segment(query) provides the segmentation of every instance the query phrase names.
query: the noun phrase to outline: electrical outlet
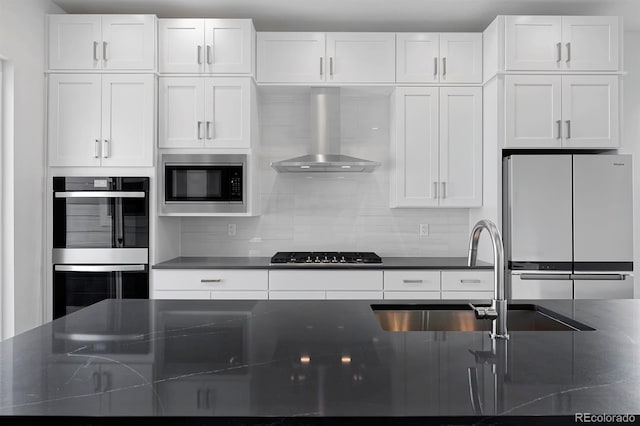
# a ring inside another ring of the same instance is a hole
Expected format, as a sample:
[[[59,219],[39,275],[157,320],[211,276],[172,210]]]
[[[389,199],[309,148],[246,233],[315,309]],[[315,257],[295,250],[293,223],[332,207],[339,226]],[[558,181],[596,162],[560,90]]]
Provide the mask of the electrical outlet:
[[[236,233],[237,229],[236,224],[232,223],[230,224],[228,224],[228,236],[236,236]]]
[[[429,225],[427,224],[420,224],[419,229],[419,236],[422,237],[428,237],[429,233]]]

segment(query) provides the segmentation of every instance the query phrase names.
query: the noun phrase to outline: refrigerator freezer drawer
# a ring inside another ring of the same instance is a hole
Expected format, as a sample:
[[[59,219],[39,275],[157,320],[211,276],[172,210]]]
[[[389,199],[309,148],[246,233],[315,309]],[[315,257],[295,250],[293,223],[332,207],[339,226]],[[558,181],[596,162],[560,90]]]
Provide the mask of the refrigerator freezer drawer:
[[[511,277],[511,299],[517,300],[520,299],[573,299],[573,282],[570,278],[570,274],[552,274],[548,275],[540,274],[513,274]]]
[[[633,298],[633,277],[626,274],[625,279],[617,279],[609,280],[603,279],[599,280],[591,279],[578,279],[574,280],[574,295],[575,299],[629,299]]]

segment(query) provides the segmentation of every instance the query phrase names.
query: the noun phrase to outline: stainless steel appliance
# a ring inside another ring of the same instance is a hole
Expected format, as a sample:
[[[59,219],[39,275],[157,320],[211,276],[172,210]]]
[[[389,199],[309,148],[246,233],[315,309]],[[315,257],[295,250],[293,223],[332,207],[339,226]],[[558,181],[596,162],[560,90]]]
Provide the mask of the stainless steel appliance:
[[[107,298],[148,298],[149,193],[149,177],[53,177],[53,248],[52,252],[53,274],[53,315],[55,319]]]
[[[353,265],[376,264],[382,264],[382,260],[379,256],[372,252],[277,252],[271,259],[271,264],[299,264],[316,265],[320,264],[335,265]]]
[[[560,155],[510,155],[504,159],[503,220],[508,264],[511,280],[511,297],[516,299],[539,298],[633,298],[633,283],[631,273],[633,269],[632,208],[632,178],[631,155]]]
[[[160,214],[235,213],[247,213],[247,156],[243,154],[165,154],[161,155],[161,169],[159,190]]]

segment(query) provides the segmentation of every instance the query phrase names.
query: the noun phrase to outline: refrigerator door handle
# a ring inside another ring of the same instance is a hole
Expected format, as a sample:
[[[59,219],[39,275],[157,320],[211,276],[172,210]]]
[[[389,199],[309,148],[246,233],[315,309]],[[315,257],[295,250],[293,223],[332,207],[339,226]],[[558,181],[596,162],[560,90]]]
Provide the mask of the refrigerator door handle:
[[[570,279],[577,280],[621,280],[619,281],[625,280],[628,275],[624,274],[572,274]]]
[[[521,280],[572,280],[572,274],[551,274],[529,273],[519,274]]]

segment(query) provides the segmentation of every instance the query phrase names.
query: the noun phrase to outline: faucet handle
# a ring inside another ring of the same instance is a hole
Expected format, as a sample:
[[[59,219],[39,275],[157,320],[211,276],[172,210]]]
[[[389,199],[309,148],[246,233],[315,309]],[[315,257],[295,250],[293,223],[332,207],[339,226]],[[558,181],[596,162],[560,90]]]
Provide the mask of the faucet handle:
[[[489,320],[493,320],[497,319],[498,315],[497,311],[493,306],[485,307],[476,307],[471,303],[467,303],[474,311],[476,319]]]

